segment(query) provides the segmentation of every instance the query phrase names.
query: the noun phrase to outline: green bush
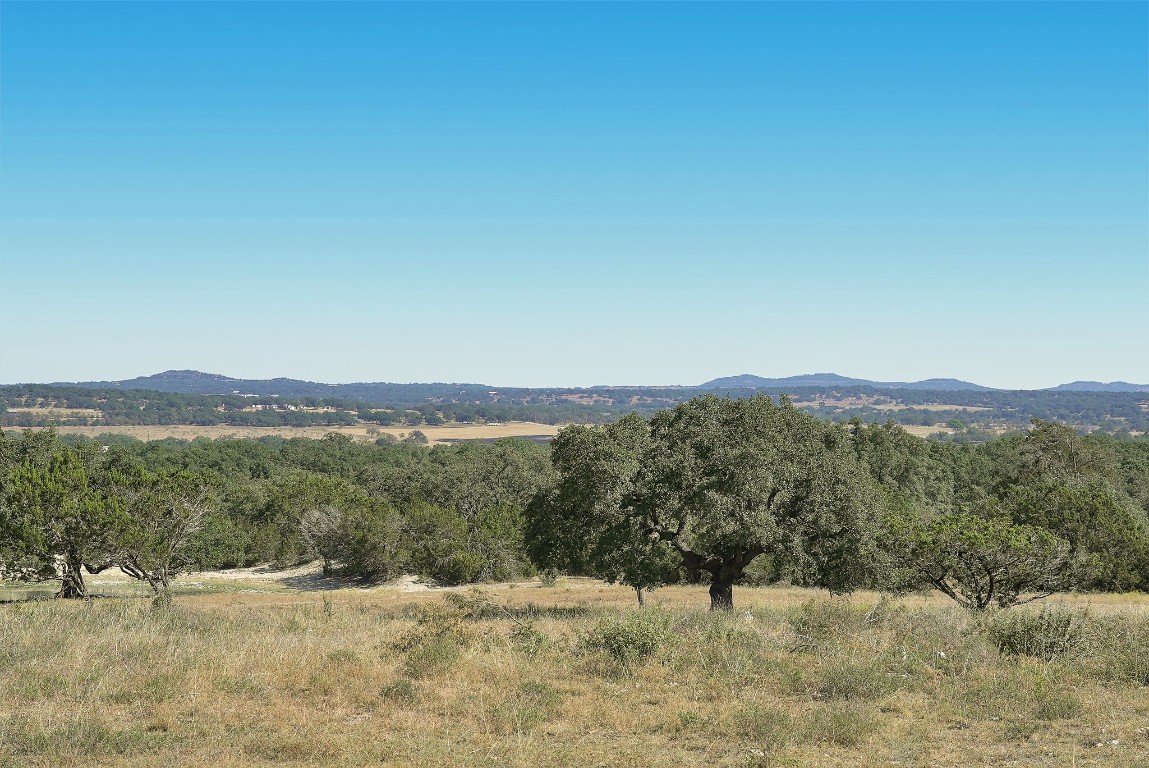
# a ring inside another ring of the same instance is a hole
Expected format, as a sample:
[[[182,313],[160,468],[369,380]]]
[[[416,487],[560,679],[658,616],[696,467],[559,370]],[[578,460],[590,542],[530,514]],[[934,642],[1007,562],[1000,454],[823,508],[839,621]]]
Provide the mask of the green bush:
[[[528,622],[516,624],[510,632],[510,640],[513,647],[529,658],[535,658],[552,644],[550,640],[544,633],[535,628],[533,620]]]
[[[339,552],[344,574],[372,581],[380,581],[395,577],[403,568],[400,539],[402,523],[397,513],[389,507],[381,506],[368,510],[355,510],[345,516],[340,524],[339,535],[344,539]]]
[[[604,619],[583,642],[585,648],[604,652],[616,662],[626,667],[649,660],[670,643],[672,636],[669,617],[653,610]]]
[[[407,552],[407,566],[415,573],[433,578],[444,584],[461,584],[482,581],[504,581],[523,576],[530,568],[521,544],[521,516],[514,508],[502,507],[480,510],[470,520],[455,510],[424,503],[415,503],[406,512],[404,541]]]
[[[411,650],[408,654],[402,667],[403,675],[413,679],[420,679],[433,676],[444,672],[454,665],[461,654],[460,642],[453,634],[445,633],[428,639]]]
[[[1043,606],[1039,612],[1017,610],[1003,611],[994,616],[986,627],[987,635],[1002,653],[1009,655],[1025,655],[1049,661],[1073,650],[1082,641],[1082,629],[1086,616],[1085,612],[1061,606]]]

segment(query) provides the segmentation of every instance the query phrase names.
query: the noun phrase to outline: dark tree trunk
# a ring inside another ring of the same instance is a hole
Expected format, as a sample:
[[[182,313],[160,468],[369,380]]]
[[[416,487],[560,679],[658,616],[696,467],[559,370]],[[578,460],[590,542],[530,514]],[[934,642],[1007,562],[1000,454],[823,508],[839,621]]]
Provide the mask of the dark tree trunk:
[[[646,608],[646,596],[644,588],[640,587],[635,587],[638,603],[640,608]]]
[[[712,580],[709,590],[711,601],[710,611],[725,610],[733,610],[733,597],[732,593],[733,579],[722,579],[716,574]]]
[[[733,602],[732,587],[736,580],[742,576],[745,569],[756,557],[764,552],[764,548],[758,545],[736,551],[723,558],[713,555],[701,555],[678,541],[676,535],[663,538],[669,541],[682,558],[683,564],[688,571],[708,571],[712,577],[709,591],[711,599],[711,610],[733,610]]]
[[[86,599],[88,595],[85,583],[81,569],[82,565],[79,559],[69,559],[64,560],[63,566],[62,581],[60,589],[55,595],[60,598],[71,599]]]

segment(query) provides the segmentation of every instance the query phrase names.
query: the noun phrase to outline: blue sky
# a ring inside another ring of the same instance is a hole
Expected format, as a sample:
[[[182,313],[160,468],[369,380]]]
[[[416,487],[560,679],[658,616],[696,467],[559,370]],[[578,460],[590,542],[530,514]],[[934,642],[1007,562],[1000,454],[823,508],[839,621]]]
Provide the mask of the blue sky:
[[[1149,6],[1141,2],[795,3],[30,3],[0,4],[0,322],[0,382],[121,379],[172,368],[193,368],[240,377],[286,376],[324,381],[464,381],[533,386],[696,382],[742,372],[778,377],[821,370],[888,381],[953,376],[995,386],[1037,388],[1077,379],[1149,381]]]

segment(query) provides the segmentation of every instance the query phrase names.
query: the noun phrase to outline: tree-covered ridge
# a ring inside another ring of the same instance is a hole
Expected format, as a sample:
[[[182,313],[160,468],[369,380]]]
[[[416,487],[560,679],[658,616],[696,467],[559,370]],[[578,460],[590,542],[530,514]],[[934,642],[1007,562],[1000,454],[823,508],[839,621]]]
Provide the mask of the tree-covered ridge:
[[[387,400],[365,391],[362,396],[290,396],[249,393],[211,395],[114,388],[94,389],[56,385],[33,384],[0,386],[0,426],[42,426],[50,424],[141,425],[336,426],[360,423],[406,425],[508,421],[599,424],[617,420],[634,411],[647,416],[705,393],[693,388],[604,387],[589,389],[495,389],[465,385],[388,385]],[[841,423],[857,417],[871,424],[893,420],[906,426],[950,425],[958,431],[958,439],[982,440],[982,432],[1025,429],[1033,418],[1063,422],[1080,429],[1118,434],[1149,431],[1149,399],[1143,393],[1059,391],[933,391],[850,386],[846,387],[794,387],[764,390],[745,388],[708,390],[719,397],[746,398],[757,394],[786,395],[808,413]],[[66,414],[51,408],[90,409],[80,413]]]

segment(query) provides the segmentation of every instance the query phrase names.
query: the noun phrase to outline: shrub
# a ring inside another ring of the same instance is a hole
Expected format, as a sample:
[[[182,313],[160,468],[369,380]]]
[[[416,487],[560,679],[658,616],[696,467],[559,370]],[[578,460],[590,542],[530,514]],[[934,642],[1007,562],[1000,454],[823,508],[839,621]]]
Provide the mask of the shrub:
[[[1008,655],[1025,655],[1049,661],[1074,649],[1082,640],[1082,626],[1086,616],[1084,612],[1060,606],[1043,606],[1039,612],[1015,610],[998,613],[989,622],[986,629],[988,636],[1001,652]]]
[[[403,674],[412,679],[419,679],[433,676],[449,669],[457,660],[461,653],[460,643],[456,637],[448,632],[428,639],[409,652],[402,668]]]
[[[670,643],[671,637],[669,618],[659,612],[646,611],[621,617],[609,618],[599,623],[593,632],[582,643],[587,649],[603,651],[616,662],[626,667],[648,660]]]
[[[373,581],[386,580],[398,574],[403,567],[400,546],[401,522],[396,512],[386,506],[378,509],[363,511],[356,511],[345,516],[340,522],[339,533],[342,538],[339,556],[343,563],[345,574]]]
[[[400,678],[383,688],[380,692],[380,696],[386,699],[397,702],[409,704],[417,700],[418,696],[418,690],[416,686],[410,679],[404,678]]]
[[[545,634],[536,629],[533,622],[516,623],[510,633],[510,640],[514,648],[530,658],[534,658],[550,646],[550,640]]]
[[[827,601],[809,600],[800,607],[789,612],[788,622],[795,633],[801,638],[811,641],[823,641],[855,634],[864,627],[865,615],[844,600],[836,599]]]

